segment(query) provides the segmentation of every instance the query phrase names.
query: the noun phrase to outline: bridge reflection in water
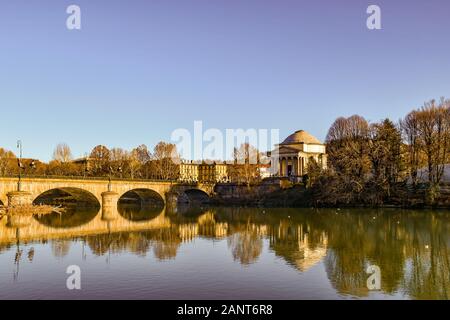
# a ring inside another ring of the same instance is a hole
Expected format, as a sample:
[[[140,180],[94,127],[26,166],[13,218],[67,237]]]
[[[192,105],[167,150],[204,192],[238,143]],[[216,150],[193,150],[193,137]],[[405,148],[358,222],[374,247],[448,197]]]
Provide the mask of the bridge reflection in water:
[[[233,259],[243,265],[260,264],[260,258],[265,248],[299,272],[304,273],[316,266],[323,266],[331,285],[340,294],[364,297],[369,295],[366,283],[368,276],[365,271],[368,265],[378,265],[382,271],[382,293],[395,294],[399,292],[413,298],[430,299],[450,299],[450,214],[437,212],[385,210],[333,210],[235,208],[181,207],[175,212],[144,206],[137,207],[127,202],[113,212],[76,209],[65,216],[54,215],[40,218],[33,218],[28,225],[13,226],[4,217],[0,222],[0,251],[16,243],[52,240],[52,248],[55,255],[68,255],[72,238],[80,239],[90,248],[92,253],[100,256],[109,253],[133,253],[139,256],[146,256],[151,250],[157,259],[175,259],[182,243],[195,245],[194,239],[224,239]]]

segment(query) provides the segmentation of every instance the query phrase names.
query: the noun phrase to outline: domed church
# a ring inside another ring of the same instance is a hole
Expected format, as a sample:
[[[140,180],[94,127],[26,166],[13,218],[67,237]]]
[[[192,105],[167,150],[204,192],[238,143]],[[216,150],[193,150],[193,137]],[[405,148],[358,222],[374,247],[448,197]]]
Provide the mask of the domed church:
[[[303,130],[298,130],[290,135],[281,143],[277,145],[271,155],[272,161],[272,166],[280,177],[291,177],[299,181],[303,175],[307,173],[308,162],[313,159],[324,168],[326,168],[327,162],[325,145],[315,137]]]

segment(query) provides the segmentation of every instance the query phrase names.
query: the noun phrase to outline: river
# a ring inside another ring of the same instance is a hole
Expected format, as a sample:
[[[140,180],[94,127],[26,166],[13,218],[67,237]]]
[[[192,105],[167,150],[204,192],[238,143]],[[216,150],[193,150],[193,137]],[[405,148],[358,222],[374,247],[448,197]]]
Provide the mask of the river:
[[[43,299],[47,298],[66,299],[319,299],[450,299],[450,211],[419,211],[392,209],[327,209],[188,207],[169,213],[163,209],[128,207],[122,206],[115,217],[106,215],[100,210],[78,208],[62,215],[56,214],[34,219],[23,225],[12,226],[5,217],[0,221],[0,299]],[[66,273],[68,266],[79,266],[81,290],[69,290],[66,283],[70,274]]]

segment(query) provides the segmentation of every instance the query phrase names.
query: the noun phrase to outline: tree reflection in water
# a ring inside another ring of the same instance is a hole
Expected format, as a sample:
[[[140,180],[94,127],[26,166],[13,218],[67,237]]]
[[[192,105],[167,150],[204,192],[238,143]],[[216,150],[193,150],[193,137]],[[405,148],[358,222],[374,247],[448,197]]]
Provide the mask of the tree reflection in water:
[[[246,265],[256,262],[262,251],[263,246],[263,242],[261,236],[253,229],[249,228],[249,229],[233,234],[228,237],[228,245],[232,252],[233,257],[235,261],[240,261],[241,264]]]
[[[51,246],[53,255],[58,258],[62,258],[68,255],[72,242],[73,241],[62,239],[56,239],[51,242]]]
[[[385,211],[356,214],[352,212],[343,213],[334,218],[329,220],[329,252],[325,260],[326,267],[329,278],[337,290],[342,293],[360,296],[366,296],[368,292],[365,283],[367,276],[364,271],[368,264],[378,265],[381,269],[381,290],[385,293],[391,294],[399,290],[417,299],[449,299],[450,276],[448,243],[450,239],[449,221],[450,215],[436,212],[402,212],[386,210]]]
[[[162,213],[165,207],[157,205],[158,206],[146,205],[142,206],[140,205],[126,204],[122,204],[118,206],[118,211],[121,216],[126,219],[132,221],[148,221],[153,219]]]
[[[449,299],[450,285],[450,212],[353,209],[345,210],[325,209],[321,210],[303,209],[286,209],[187,207],[165,215],[169,222],[165,227],[138,232],[118,232],[77,237],[87,244],[93,254],[101,256],[110,253],[130,252],[139,256],[145,256],[151,251],[158,260],[175,259],[180,245],[198,238],[226,240],[233,259],[244,265],[258,263],[264,247],[264,242],[268,244],[269,251],[300,272],[305,272],[323,262],[329,281],[339,294],[363,297],[370,295],[366,283],[368,276],[365,271],[369,265],[378,265],[381,270],[381,291],[387,294],[401,293],[416,299]],[[162,213],[140,209],[136,212],[128,208],[121,213],[128,225],[138,221],[150,221]],[[68,225],[78,226],[92,215],[83,213],[83,219],[75,213],[65,219],[63,224],[58,216],[38,220],[56,228]],[[52,241],[52,249],[55,256],[65,256],[69,250],[70,241]],[[8,246],[0,243],[0,252]]]
[[[68,229],[82,226],[90,222],[96,217],[99,212],[99,208],[95,207],[66,207],[63,214],[55,212],[49,215],[37,216],[34,217],[38,222],[44,225],[54,228],[63,228]]]

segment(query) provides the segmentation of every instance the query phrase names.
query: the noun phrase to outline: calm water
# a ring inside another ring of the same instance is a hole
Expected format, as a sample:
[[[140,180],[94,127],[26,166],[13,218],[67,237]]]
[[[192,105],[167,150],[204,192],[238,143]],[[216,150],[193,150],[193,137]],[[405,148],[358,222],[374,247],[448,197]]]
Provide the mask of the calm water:
[[[4,218],[0,222],[0,299],[17,298],[91,298],[264,299],[450,299],[450,212],[351,209],[353,210],[319,209],[191,208],[179,209],[177,213],[167,213],[159,209],[138,209],[128,207],[114,213],[83,209],[68,212],[62,216],[54,215],[28,221],[12,222]],[[77,264],[81,269],[81,290],[67,290],[66,285],[66,267]],[[366,270],[369,265],[379,266],[381,273],[381,290],[368,291]]]

